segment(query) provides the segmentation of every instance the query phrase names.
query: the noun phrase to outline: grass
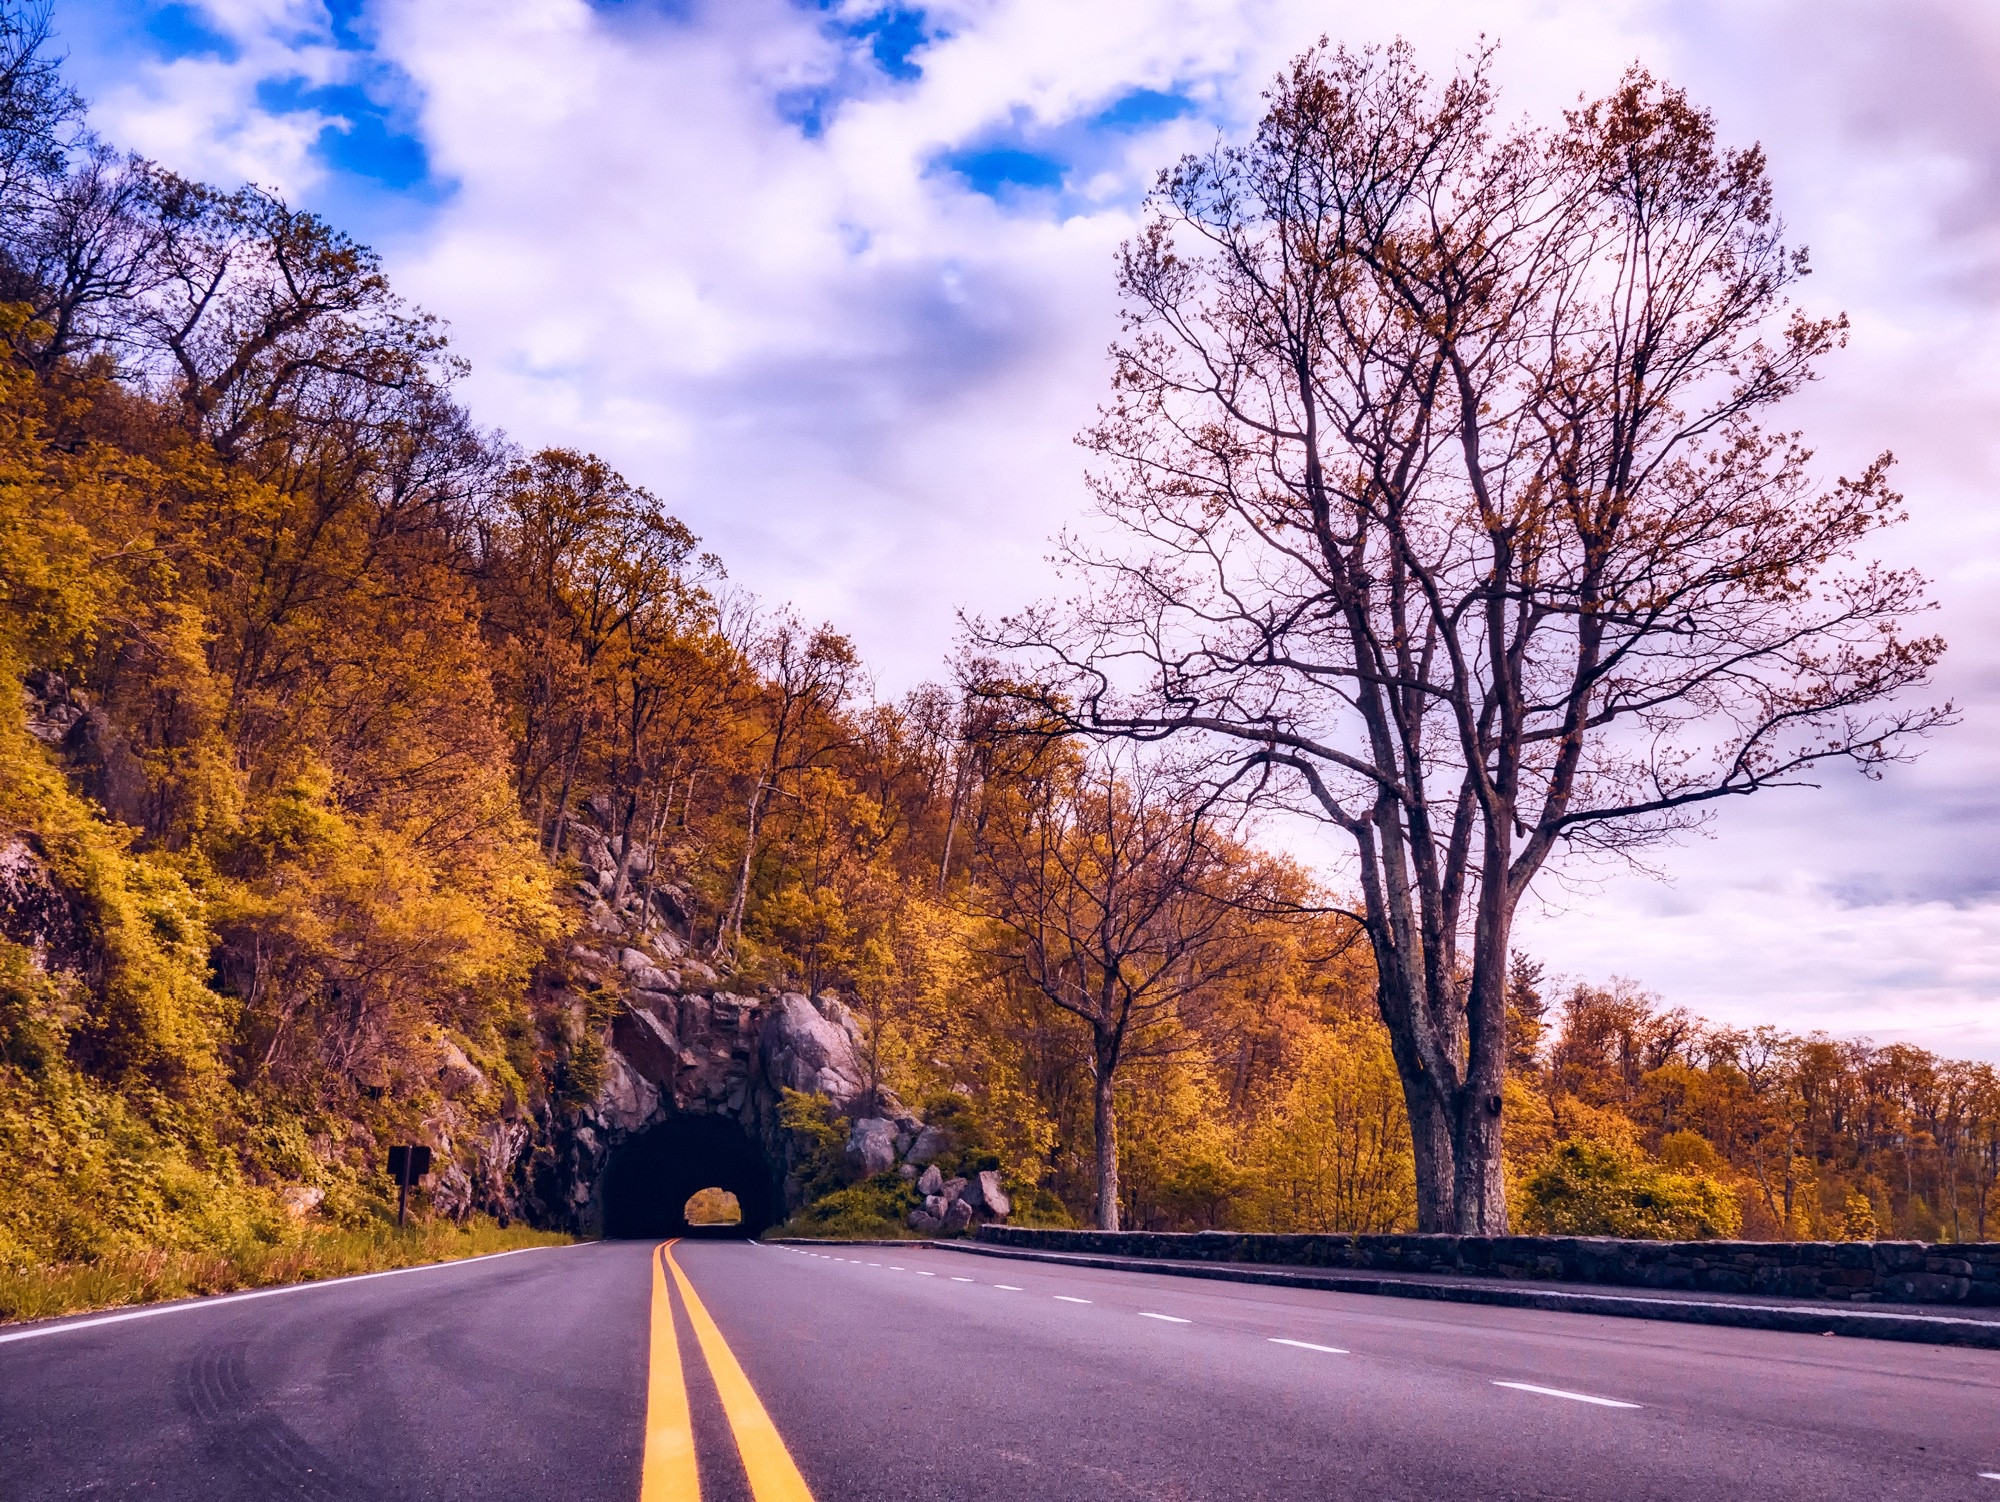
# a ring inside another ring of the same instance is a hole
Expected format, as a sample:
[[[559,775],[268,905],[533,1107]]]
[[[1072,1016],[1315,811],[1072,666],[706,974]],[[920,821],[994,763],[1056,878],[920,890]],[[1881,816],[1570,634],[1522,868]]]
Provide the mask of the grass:
[[[93,1261],[0,1269],[0,1321],[21,1321],[441,1262],[529,1247],[567,1245],[575,1238],[516,1226],[506,1229],[481,1216],[463,1226],[443,1221],[358,1229],[310,1228],[287,1241],[210,1251],[153,1250],[107,1254]]]

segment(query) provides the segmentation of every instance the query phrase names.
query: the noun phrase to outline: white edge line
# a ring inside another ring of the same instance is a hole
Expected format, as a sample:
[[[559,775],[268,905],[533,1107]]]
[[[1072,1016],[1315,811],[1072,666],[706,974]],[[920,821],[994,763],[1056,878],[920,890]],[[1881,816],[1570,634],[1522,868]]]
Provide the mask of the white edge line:
[[[188,1311],[207,1309],[227,1304],[417,1272],[465,1266],[473,1263],[527,1252],[569,1249],[562,1247],[529,1247],[471,1257],[327,1279],[315,1280],[99,1315],[25,1330],[0,1333],[0,1344],[54,1335],[111,1324]],[[603,1243],[579,1242],[571,1246],[596,1245]]]
[[[1166,1322],[1185,1324],[1191,1324],[1191,1320],[1165,1314],[1141,1311],[1139,1316]]]
[[[1491,1385],[1595,1405],[1626,1409],[1636,1409],[1642,1406],[1636,1403],[1600,1397],[1525,1383],[1495,1380]]]
[[[1345,1348],[1336,1348],[1293,1339],[1272,1337],[1269,1342],[1291,1347],[1329,1354],[1350,1354]]]

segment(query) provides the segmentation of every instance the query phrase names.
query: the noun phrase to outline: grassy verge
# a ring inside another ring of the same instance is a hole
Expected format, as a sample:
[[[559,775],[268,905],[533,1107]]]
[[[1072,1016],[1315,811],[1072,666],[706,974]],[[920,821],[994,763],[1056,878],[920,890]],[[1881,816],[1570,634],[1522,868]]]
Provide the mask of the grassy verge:
[[[354,1230],[311,1228],[286,1241],[210,1251],[155,1250],[111,1253],[89,1262],[0,1269],[0,1321],[20,1321],[439,1262],[528,1247],[566,1245],[575,1238],[516,1226],[504,1230],[489,1219],[477,1218],[463,1227],[445,1221]]]

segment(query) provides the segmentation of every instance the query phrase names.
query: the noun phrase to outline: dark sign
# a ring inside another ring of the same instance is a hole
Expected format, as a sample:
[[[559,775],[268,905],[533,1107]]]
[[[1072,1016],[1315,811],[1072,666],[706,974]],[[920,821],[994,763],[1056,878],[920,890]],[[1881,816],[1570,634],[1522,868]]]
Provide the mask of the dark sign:
[[[431,1171],[432,1149],[426,1144],[390,1146],[388,1153],[388,1170],[399,1186],[397,1223],[400,1227],[405,1221],[409,1186]]]
[[[388,1171],[398,1183],[407,1185],[428,1174],[431,1169],[432,1149],[427,1145],[396,1145],[388,1149]]]

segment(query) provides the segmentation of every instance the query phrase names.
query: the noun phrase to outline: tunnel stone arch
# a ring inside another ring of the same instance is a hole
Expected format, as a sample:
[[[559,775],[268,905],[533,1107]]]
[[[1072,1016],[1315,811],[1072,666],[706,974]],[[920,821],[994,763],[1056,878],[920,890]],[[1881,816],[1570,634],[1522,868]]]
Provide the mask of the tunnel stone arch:
[[[734,1120],[717,1115],[679,1114],[629,1137],[610,1151],[602,1181],[603,1234],[608,1238],[653,1238],[690,1235],[754,1237],[777,1221],[777,1178],[758,1143]],[[733,1193],[743,1214],[739,1224],[691,1227],[685,1217],[685,1202],[699,1190],[714,1187]]]

